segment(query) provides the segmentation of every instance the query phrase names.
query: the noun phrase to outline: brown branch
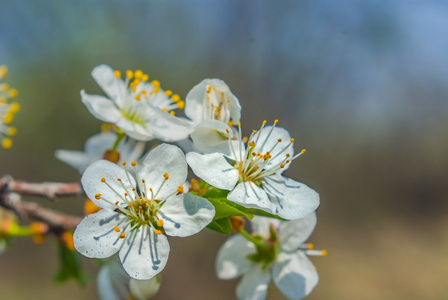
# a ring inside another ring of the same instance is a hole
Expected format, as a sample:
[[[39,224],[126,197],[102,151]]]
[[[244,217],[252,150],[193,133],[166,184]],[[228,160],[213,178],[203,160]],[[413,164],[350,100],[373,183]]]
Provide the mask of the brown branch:
[[[82,196],[84,193],[80,184],[78,183],[55,183],[51,182],[37,183],[29,183],[24,181],[14,180],[9,177],[4,177],[0,179],[0,190],[7,193],[12,192],[17,193],[21,195],[30,195],[44,197],[49,199],[54,200],[59,197],[64,196]]]

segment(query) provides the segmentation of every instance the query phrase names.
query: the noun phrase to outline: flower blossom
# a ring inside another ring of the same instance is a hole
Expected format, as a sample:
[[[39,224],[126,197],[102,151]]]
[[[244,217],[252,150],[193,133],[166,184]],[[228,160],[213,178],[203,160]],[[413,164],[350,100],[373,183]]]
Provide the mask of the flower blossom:
[[[205,227],[214,218],[215,212],[213,205],[205,199],[189,193],[183,194],[183,185],[187,176],[187,166],[184,155],[178,147],[166,144],[162,144],[150,152],[138,168],[136,161],[131,163],[133,171],[129,172],[125,161],[122,167],[105,160],[98,161],[87,168],[82,177],[81,182],[87,195],[101,210],[85,217],[75,230],[74,237],[75,248],[83,255],[93,258],[106,258],[118,252],[121,263],[128,274],[133,278],[144,280],[151,278],[160,272],[165,267],[170,249],[166,235],[182,237],[189,236],[197,233]]]
[[[103,132],[90,137],[86,142],[84,151],[58,150],[55,152],[55,156],[59,159],[77,170],[82,174],[89,165],[99,160],[104,159],[119,163],[126,161],[132,161],[137,160],[142,156],[145,144],[142,142],[136,142],[135,140],[129,139],[126,141],[119,144],[116,150],[116,155],[110,152],[111,149],[117,139],[117,134],[110,132]]]
[[[129,136],[140,141],[147,141],[156,138],[167,142],[185,139],[191,131],[191,122],[185,119],[174,117],[175,109],[183,109],[186,103],[180,99],[179,95],[175,94],[168,90],[164,91],[161,89],[159,81],[155,80],[148,82],[149,76],[140,70],[134,72],[127,70],[125,81],[121,77],[121,72],[117,70],[115,71],[107,65],[101,65],[94,68],[92,72],[92,76],[108,97],[97,95],[90,95],[81,90],[81,97],[83,102],[91,113],[98,119],[105,122],[115,124]]]
[[[1,144],[3,148],[10,148],[12,145],[12,141],[11,136],[15,136],[17,133],[17,129],[8,125],[13,121],[15,113],[17,113],[20,109],[20,105],[16,102],[8,103],[8,99],[16,97],[18,93],[16,89],[10,88],[9,84],[5,83],[0,83],[0,130]],[[2,65],[0,68],[0,80],[3,80],[7,75],[7,67]]]
[[[293,140],[286,129],[276,127],[277,119],[272,126],[265,126],[266,120],[259,131],[254,130],[249,139],[241,137],[241,124],[236,140],[231,139],[230,129],[226,128],[221,134],[227,135],[228,148],[231,152],[230,154],[222,153],[200,154],[193,152],[187,153],[187,161],[195,174],[212,186],[230,191],[226,198],[248,208],[260,209],[288,220],[304,217],[314,211],[319,206],[319,195],[312,189],[306,185],[281,175],[282,172],[288,168],[292,161],[306,151],[303,150],[294,157]],[[233,163],[229,163],[225,157],[229,158]],[[249,141],[246,148],[244,141]]]
[[[255,235],[249,236],[256,244],[249,240],[241,234],[235,235],[228,239],[218,252],[216,263],[216,271],[219,279],[232,279],[242,275],[242,279],[237,287],[236,293],[239,300],[262,300],[266,297],[269,283],[271,279],[282,293],[290,299],[301,299],[309,294],[318,283],[319,277],[312,263],[307,256],[313,255],[326,256],[326,250],[312,250],[314,245],[305,243],[316,226],[316,215],[313,213],[305,218],[284,222],[275,219],[260,217],[255,217],[252,221],[253,230]]]
[[[104,300],[126,300],[130,299],[141,300],[146,300],[152,298],[160,288],[161,282],[160,274],[148,280],[138,280],[130,277],[123,268],[117,255],[115,255],[103,264],[98,273],[97,282],[98,291],[101,299]]]
[[[204,153],[211,153],[217,151],[223,151],[227,146],[227,139],[219,133],[225,125],[233,126],[240,122],[241,114],[241,106],[238,99],[230,90],[227,84],[223,81],[219,79],[205,79],[190,90],[186,97],[185,115],[193,121],[195,126],[194,130],[191,134],[195,149]]]

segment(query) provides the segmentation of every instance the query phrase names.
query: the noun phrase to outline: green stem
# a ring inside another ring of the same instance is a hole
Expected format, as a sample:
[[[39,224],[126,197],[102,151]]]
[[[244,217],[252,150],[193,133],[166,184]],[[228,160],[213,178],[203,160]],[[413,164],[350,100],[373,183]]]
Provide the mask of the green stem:
[[[112,151],[116,151],[117,148],[122,139],[125,137],[125,133],[124,132],[120,132],[119,134],[118,132],[117,138],[111,150]]]
[[[258,240],[255,236],[253,236],[248,233],[243,229],[241,229],[240,233],[248,240],[253,243],[257,246],[263,246],[263,242]]]

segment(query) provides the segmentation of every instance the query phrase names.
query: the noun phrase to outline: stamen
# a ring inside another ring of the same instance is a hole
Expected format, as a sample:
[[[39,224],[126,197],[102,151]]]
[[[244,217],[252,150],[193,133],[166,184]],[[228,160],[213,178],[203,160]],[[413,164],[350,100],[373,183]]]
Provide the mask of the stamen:
[[[154,231],[156,233],[154,234],[161,235],[162,233],[163,232],[157,229]]]
[[[126,235],[125,232],[123,232],[118,236],[122,239],[124,239]]]
[[[120,232],[121,231],[119,227],[118,226],[114,226],[114,230],[117,232]]]
[[[159,219],[156,224],[157,224],[158,227],[162,227],[164,225],[164,221],[161,219]]]

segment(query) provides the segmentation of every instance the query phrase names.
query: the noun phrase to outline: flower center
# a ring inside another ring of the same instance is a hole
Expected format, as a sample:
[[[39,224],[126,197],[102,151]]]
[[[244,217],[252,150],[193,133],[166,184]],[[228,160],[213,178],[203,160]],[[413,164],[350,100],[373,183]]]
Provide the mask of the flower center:
[[[204,116],[203,115],[204,119],[213,119],[218,120],[225,123],[229,123],[231,118],[230,113],[231,101],[228,99],[226,99],[227,92],[215,86],[207,85],[206,95],[204,95],[203,106],[205,108],[203,112]]]

